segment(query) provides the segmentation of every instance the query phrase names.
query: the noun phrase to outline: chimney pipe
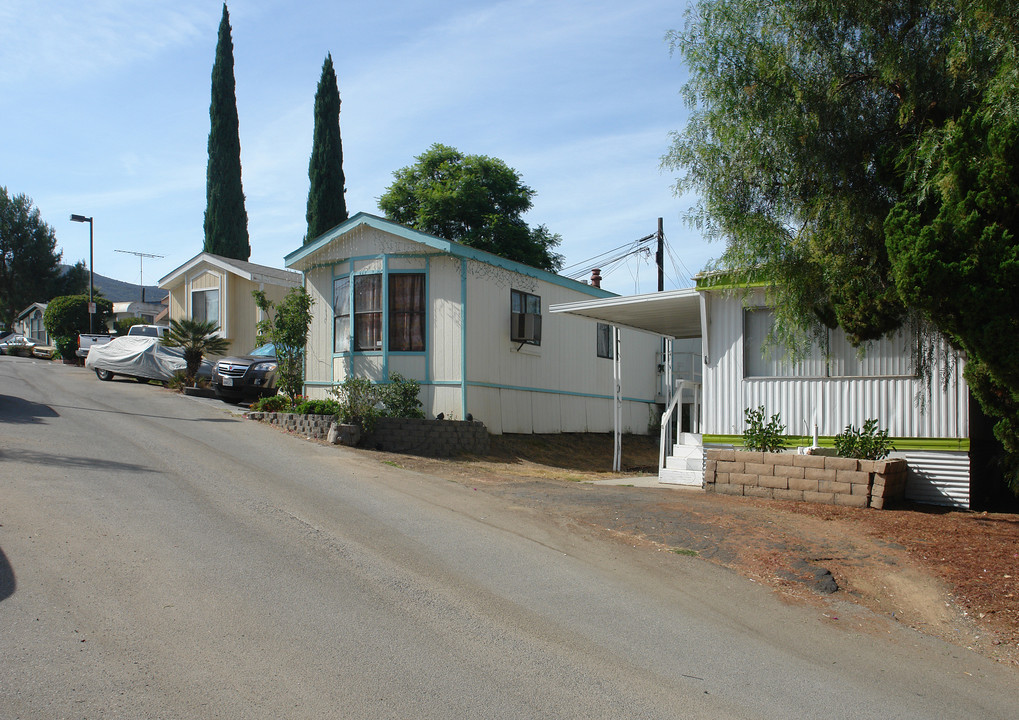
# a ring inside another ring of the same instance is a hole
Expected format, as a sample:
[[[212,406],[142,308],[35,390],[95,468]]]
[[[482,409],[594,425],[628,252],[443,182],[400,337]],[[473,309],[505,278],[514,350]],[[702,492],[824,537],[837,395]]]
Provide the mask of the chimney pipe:
[[[596,288],[601,288],[601,283],[602,278],[599,268],[593,268],[591,275],[590,284]]]

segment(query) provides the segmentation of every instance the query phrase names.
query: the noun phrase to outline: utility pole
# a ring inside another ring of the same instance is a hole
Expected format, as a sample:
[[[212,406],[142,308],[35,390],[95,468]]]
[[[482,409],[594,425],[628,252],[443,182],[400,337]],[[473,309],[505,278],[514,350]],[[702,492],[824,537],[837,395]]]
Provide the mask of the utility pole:
[[[141,302],[145,302],[143,275],[143,259],[147,257],[152,258],[161,258],[166,257],[161,255],[144,253],[132,251],[120,250],[114,250],[118,252],[135,255],[139,257],[140,267],[140,284]]]
[[[657,247],[656,260],[658,275],[658,292],[664,291],[664,241],[663,218],[658,218],[657,239]]]

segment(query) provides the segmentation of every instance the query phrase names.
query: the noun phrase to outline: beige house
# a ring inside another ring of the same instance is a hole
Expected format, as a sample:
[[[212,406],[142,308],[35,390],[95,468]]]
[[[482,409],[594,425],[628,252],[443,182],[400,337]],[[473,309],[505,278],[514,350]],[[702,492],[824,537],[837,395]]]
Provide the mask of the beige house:
[[[251,293],[256,290],[262,290],[270,301],[279,302],[291,288],[301,285],[302,277],[299,273],[202,252],[159,280],[159,288],[169,291],[169,320],[188,318],[205,321],[215,321],[220,328],[220,335],[230,340],[230,353],[247,353],[256,346],[257,322],[263,318]]]

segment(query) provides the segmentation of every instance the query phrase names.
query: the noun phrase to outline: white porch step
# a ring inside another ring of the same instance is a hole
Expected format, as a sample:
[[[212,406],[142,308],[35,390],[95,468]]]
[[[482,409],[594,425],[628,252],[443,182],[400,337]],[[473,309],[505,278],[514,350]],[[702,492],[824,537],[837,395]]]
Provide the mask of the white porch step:
[[[699,472],[703,471],[703,454],[677,454],[666,457],[665,467],[674,470],[687,470]]]
[[[703,438],[702,434],[698,433],[680,432],[677,441],[677,445],[703,447]]]
[[[667,468],[660,469],[659,476],[660,483],[699,487],[703,487],[703,472],[700,470],[680,470]]]

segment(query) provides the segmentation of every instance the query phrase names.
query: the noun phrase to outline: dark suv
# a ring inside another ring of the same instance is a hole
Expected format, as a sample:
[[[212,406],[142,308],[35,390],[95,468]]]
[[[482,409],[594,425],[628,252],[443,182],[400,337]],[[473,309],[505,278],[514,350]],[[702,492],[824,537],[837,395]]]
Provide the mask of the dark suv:
[[[275,380],[277,363],[274,345],[269,343],[256,348],[248,355],[227,357],[218,361],[213,368],[212,384],[217,397],[228,402],[238,402],[273,395],[277,392]]]

